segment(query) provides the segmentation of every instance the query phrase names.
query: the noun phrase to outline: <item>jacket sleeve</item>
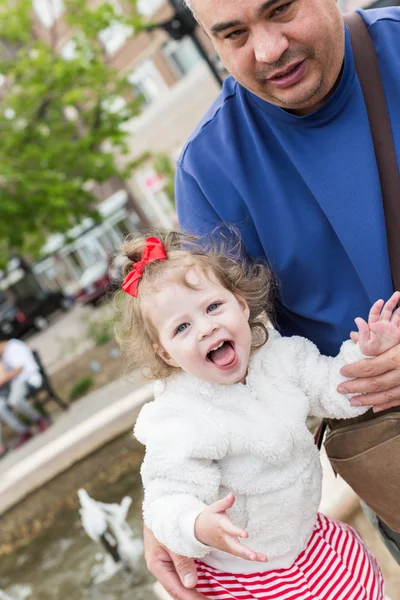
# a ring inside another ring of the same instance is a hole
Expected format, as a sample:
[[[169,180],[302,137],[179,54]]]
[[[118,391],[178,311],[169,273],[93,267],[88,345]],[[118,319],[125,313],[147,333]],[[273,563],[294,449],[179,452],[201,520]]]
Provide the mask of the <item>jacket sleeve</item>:
[[[317,347],[309,340],[297,336],[290,338],[295,347],[295,358],[297,369],[298,383],[309,399],[309,414],[320,417],[337,418],[353,418],[365,413],[371,407],[355,407],[350,404],[351,394],[344,395],[337,392],[337,386],[348,379],[340,374],[340,370],[344,365],[356,362],[365,358],[357,344],[350,340],[343,343],[339,353],[335,358],[321,355]]]
[[[196,457],[196,442],[199,438],[207,440],[207,433],[194,417],[191,421],[178,414],[166,414],[165,410],[158,411],[155,402],[147,405],[141,411],[134,430],[136,438],[147,447],[141,471],[144,488],[143,517],[145,523],[153,532],[157,539],[175,553],[190,557],[202,558],[212,549],[197,540],[194,535],[194,526],[196,518],[205,507],[217,500],[220,481],[219,466],[207,457]]]

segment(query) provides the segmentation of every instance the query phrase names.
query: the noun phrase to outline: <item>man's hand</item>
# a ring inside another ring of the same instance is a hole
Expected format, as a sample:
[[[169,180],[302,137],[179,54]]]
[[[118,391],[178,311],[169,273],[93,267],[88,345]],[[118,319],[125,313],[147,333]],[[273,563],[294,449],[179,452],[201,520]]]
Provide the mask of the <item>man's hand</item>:
[[[267,557],[250,549],[239,542],[238,538],[247,538],[248,534],[245,530],[238,527],[233,523],[225,511],[232,507],[235,501],[235,497],[233,493],[229,493],[226,497],[210,505],[200,513],[195,522],[195,535],[198,541],[206,545],[244,559],[265,562],[267,561]]]
[[[344,382],[338,386],[338,391],[341,393],[362,394],[351,399],[351,404],[355,406],[373,406],[373,411],[378,412],[400,405],[400,344],[397,345],[379,356],[372,358],[368,358],[352,364],[347,365],[341,369],[341,374],[354,380]]]
[[[145,555],[148,571],[158,580],[168,593],[175,600],[205,600],[206,597],[201,594],[194,589],[197,583],[197,576],[195,564],[193,560],[185,557],[179,556],[165,548],[154,536],[151,530],[144,526],[144,537]]]

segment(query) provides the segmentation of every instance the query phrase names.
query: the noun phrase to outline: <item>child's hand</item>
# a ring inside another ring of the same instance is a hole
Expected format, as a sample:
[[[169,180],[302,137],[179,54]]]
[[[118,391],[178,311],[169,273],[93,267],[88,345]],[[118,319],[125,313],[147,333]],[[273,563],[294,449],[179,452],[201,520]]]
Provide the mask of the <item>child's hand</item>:
[[[382,353],[400,343],[400,309],[395,309],[400,299],[400,292],[395,292],[385,305],[383,300],[379,300],[375,302],[370,311],[367,324],[362,318],[356,318],[355,322],[358,328],[358,332],[352,332],[351,337],[354,341],[358,341],[362,352],[368,356],[376,356]]]
[[[246,531],[234,525],[225,512],[232,507],[235,501],[234,493],[230,493],[224,498],[212,504],[202,511],[195,521],[195,532],[196,539],[204,544],[231,554],[244,559],[265,562],[267,561],[267,557],[250,549],[239,542],[238,537],[247,538],[248,535]]]

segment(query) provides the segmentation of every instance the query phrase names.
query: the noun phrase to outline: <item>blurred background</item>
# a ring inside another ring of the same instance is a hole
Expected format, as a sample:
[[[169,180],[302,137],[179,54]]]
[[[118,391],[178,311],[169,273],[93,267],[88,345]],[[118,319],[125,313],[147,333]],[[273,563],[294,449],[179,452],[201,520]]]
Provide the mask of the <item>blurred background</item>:
[[[139,472],[143,451],[130,434],[139,409],[151,396],[151,389],[139,372],[127,373],[113,335],[117,306],[111,300],[120,280],[120,265],[115,258],[119,244],[128,233],[176,227],[174,196],[174,164],[187,138],[218,93],[226,74],[208,39],[179,0],[0,0],[0,338],[21,338],[34,352],[44,376],[43,390],[31,400],[51,425],[44,432],[32,431],[32,437],[21,445],[11,429],[2,427],[6,452],[0,460],[0,600],[77,600],[81,598],[154,600],[164,595],[145,568],[141,548],[141,488]],[[360,509],[359,501],[345,483],[335,479],[323,457],[326,474],[322,510],[352,523],[366,539],[384,569],[390,599],[400,600],[400,571]],[[82,487],[97,501],[117,506],[125,495],[133,499],[126,517],[129,529],[121,528],[122,516],[105,519],[105,534],[90,534],[77,493]],[[397,1],[339,0],[342,11],[391,5]]]

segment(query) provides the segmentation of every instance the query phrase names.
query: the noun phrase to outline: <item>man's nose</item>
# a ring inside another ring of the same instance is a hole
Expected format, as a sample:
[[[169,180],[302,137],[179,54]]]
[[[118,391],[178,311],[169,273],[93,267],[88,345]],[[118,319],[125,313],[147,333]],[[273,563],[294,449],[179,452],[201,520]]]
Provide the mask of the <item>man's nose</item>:
[[[278,61],[289,46],[289,39],[281,32],[279,30],[275,31],[270,28],[261,27],[253,32],[253,44],[255,59],[260,63],[274,64]]]

